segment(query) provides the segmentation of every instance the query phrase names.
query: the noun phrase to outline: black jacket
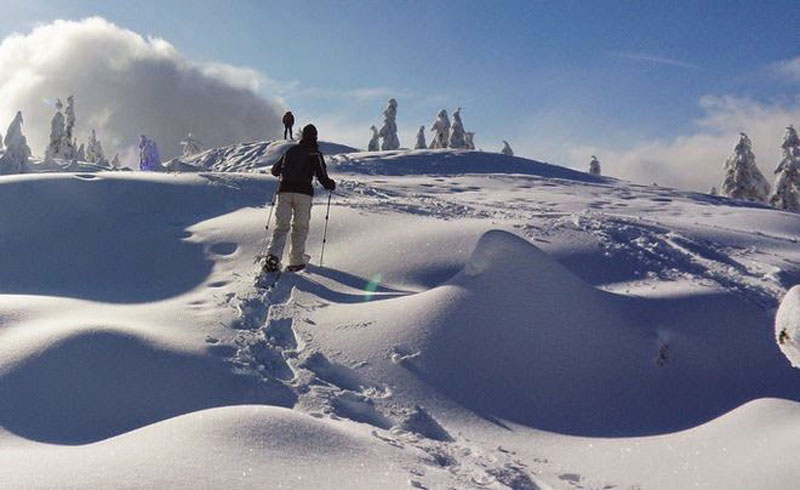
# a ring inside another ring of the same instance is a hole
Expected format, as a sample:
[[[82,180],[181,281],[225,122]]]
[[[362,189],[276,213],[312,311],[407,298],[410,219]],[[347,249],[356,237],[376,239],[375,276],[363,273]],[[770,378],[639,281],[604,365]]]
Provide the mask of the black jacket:
[[[304,141],[292,147],[272,166],[271,173],[275,176],[281,176],[281,181],[278,192],[292,192],[305,194],[313,196],[312,180],[315,176],[325,189],[332,191],[335,187],[335,182],[329,178],[323,156],[315,143]]]

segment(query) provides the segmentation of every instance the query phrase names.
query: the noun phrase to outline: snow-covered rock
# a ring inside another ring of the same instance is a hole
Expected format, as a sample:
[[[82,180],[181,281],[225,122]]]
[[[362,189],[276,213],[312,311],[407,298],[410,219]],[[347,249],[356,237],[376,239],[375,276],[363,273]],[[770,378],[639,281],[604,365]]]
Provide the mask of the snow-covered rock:
[[[775,331],[776,339],[782,352],[794,367],[800,368],[800,284],[789,290],[783,299],[777,312],[775,323]]]

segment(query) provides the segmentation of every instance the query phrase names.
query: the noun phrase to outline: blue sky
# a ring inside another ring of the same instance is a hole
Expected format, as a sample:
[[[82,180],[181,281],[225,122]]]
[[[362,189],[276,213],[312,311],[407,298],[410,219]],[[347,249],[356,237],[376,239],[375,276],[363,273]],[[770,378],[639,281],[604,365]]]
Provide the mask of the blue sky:
[[[755,103],[770,104],[796,98],[797,78],[776,76],[773,64],[800,56],[800,31],[791,20],[797,2],[679,1],[569,1],[303,2],[232,1],[111,2],[27,0],[3,4],[0,20],[0,36],[27,31],[36,23],[98,15],[135,32],[164,38],[190,59],[253,67],[273,81],[262,88],[265,96],[279,95],[303,121],[322,121],[322,131],[365,147],[371,123],[379,125],[381,112],[390,94],[398,98],[402,143],[410,145],[413,133],[420,124],[430,124],[441,107],[451,110],[461,105],[466,129],[476,131],[478,146],[497,151],[506,138],[518,152],[534,158],[568,162],[575,155],[564,148],[576,146],[622,148],[657,140],[666,141],[697,131],[696,120],[705,116],[699,100],[708,95],[744,98]]]

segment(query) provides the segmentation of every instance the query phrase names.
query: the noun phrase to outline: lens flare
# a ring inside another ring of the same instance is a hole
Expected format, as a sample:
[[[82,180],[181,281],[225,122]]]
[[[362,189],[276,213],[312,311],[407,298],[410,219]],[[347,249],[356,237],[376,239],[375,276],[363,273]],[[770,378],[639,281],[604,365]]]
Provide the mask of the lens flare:
[[[378,274],[373,275],[371,279],[365,287],[365,301],[370,301],[374,295],[377,290],[380,283],[382,277],[380,273],[376,273]]]

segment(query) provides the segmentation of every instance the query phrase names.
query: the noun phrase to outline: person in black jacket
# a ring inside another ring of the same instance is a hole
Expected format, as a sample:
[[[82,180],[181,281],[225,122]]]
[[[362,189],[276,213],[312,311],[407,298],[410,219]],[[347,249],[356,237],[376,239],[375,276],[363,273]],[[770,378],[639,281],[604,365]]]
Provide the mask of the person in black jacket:
[[[295,120],[293,115],[291,111],[287,111],[284,115],[282,119],[284,126],[284,139],[293,139],[293,134],[292,130]]]
[[[270,272],[279,270],[287,236],[291,230],[291,246],[288,270],[295,271],[303,269],[309,259],[305,254],[305,246],[308,233],[313,193],[312,181],[315,176],[325,189],[331,191],[335,190],[335,182],[328,176],[324,159],[317,145],[317,129],[310,123],[303,128],[301,141],[296,145],[291,147],[271,169],[271,173],[281,179],[278,191],[276,211],[276,223],[264,268]]]

